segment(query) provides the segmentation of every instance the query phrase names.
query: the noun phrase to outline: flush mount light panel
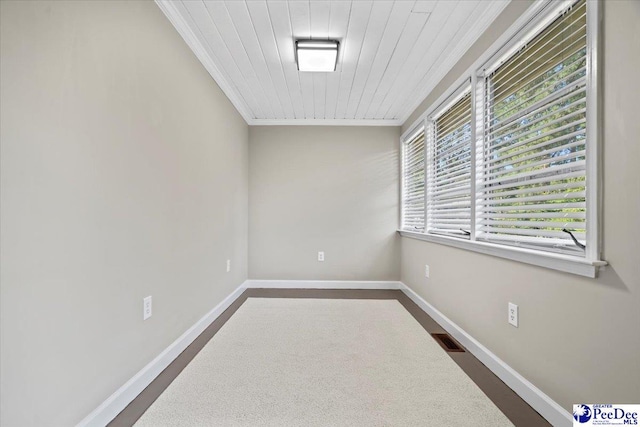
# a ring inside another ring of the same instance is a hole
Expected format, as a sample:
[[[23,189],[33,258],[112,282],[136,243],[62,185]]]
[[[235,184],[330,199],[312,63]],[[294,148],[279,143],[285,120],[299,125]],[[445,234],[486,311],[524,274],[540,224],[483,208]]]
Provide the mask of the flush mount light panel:
[[[339,41],[331,40],[298,40],[295,42],[296,48],[296,57],[299,71],[312,72],[333,72],[336,68]]]

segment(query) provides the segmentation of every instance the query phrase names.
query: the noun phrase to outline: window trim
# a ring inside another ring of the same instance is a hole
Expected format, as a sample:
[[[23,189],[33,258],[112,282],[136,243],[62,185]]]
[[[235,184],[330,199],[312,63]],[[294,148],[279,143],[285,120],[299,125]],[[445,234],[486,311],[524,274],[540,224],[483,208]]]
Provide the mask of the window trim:
[[[400,207],[400,221],[399,230],[408,231],[403,229],[405,219],[405,206],[403,198],[405,194],[405,181],[404,177],[405,173],[405,163],[404,159],[405,147],[410,142],[426,132],[424,121],[418,121],[409,131],[405,133],[401,139],[400,144],[400,196],[401,200]],[[425,158],[425,180],[424,187],[425,207],[427,199],[426,185],[426,139],[425,142],[425,150],[424,154]],[[425,213],[424,221],[426,226],[426,211]]]
[[[560,254],[538,251],[531,249],[514,247],[479,241],[472,241],[446,236],[428,234],[402,230],[397,230],[401,236],[471,251],[547,268],[592,278],[597,277],[597,272],[600,267],[607,265],[607,261],[590,261],[583,258]]]
[[[431,234],[414,232],[401,229],[402,223],[397,231],[402,236],[464,249],[583,276],[595,278],[600,267],[608,264],[601,257],[602,239],[602,169],[601,90],[599,66],[600,62],[600,51],[601,0],[587,0],[587,88],[587,139],[591,142],[586,147],[587,161],[586,173],[587,187],[586,213],[587,227],[587,249],[584,257],[561,254],[474,240],[475,236],[475,203],[472,203],[472,234],[470,240]],[[482,120],[482,113],[478,114],[477,106],[478,86],[483,80],[486,66],[497,67],[501,60],[506,60],[527,40],[552,22],[560,11],[565,9],[573,0],[565,0],[559,4],[552,0],[538,0],[526,11],[422,114],[418,118],[401,137],[401,144],[420,127],[426,129],[431,118],[471,79],[472,122],[476,120],[476,125],[472,127],[472,159],[476,159],[476,143],[483,135],[475,135],[478,130],[482,133],[482,127],[478,128],[477,122]],[[476,175],[476,162],[472,161],[472,176]],[[472,193],[475,194],[475,180],[471,179]]]
[[[474,111],[474,104],[472,79],[468,77],[456,88],[447,92],[449,96],[435,107],[425,120],[424,124],[425,140],[425,180],[429,175],[430,169],[434,166],[430,164],[429,147],[428,143],[433,136],[437,120],[454,105],[469,94],[471,106],[470,110],[471,134],[470,167],[470,199],[473,200],[473,195],[475,192],[475,183],[473,178],[475,175],[475,153],[473,147],[476,141],[475,134],[475,126],[473,125]],[[449,236],[456,239],[473,240],[473,236],[475,232],[474,220],[475,214],[475,203],[470,203],[471,207],[469,212],[470,216],[470,236],[455,236],[452,234],[428,233],[430,220],[428,211],[429,205],[430,184],[425,181],[425,234],[432,235],[436,235]]]

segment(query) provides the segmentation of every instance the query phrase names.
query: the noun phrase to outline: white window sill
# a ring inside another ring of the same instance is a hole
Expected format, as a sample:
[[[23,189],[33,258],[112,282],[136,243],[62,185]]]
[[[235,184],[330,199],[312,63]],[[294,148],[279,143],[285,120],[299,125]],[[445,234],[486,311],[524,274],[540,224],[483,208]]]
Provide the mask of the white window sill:
[[[524,248],[510,247],[485,242],[464,240],[451,237],[428,234],[402,230],[398,230],[401,236],[455,247],[481,253],[539,266],[565,272],[592,278],[596,278],[599,267],[607,265],[607,261],[590,261],[586,259],[572,256],[552,253],[546,253]]]

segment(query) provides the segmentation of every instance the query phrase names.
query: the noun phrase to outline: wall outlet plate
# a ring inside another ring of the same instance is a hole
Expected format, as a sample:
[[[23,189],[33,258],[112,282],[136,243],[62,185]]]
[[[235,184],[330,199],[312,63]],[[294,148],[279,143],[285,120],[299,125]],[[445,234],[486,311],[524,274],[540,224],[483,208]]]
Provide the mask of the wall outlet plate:
[[[518,327],[518,305],[517,305],[510,302],[508,304],[508,322],[515,327]]]
[[[425,265],[425,276],[426,278],[430,278],[430,269],[429,265]]]
[[[227,260],[226,263],[226,271],[227,273],[231,271],[231,260]]]
[[[323,262],[325,259],[324,254],[325,253],[321,251],[319,252],[318,253],[318,260],[319,262]]]
[[[143,320],[146,320],[152,316],[152,296],[148,296],[143,299]]]

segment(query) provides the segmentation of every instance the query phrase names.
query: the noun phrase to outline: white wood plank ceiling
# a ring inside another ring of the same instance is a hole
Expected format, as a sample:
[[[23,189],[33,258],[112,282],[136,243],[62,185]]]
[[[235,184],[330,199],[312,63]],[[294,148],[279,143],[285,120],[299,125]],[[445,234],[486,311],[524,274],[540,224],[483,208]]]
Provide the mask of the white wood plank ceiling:
[[[507,5],[509,0],[288,0],[155,0],[206,68],[248,123],[253,125],[268,124],[401,125],[434,87]],[[313,73],[299,72],[295,63],[294,40],[309,39],[335,39],[341,41],[336,73]]]

